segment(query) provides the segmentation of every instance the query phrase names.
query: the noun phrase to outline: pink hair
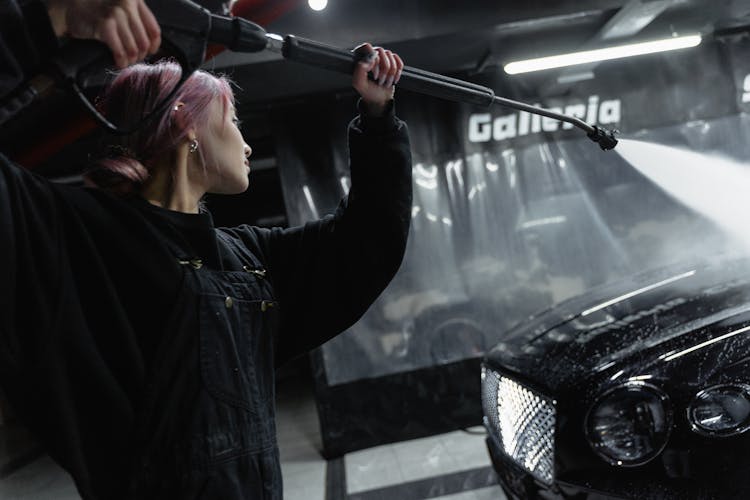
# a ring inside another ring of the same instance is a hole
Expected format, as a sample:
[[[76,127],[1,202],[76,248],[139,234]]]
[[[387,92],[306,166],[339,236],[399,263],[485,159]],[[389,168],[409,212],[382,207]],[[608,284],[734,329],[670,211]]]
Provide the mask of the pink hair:
[[[234,106],[234,96],[228,79],[222,76],[215,76],[198,69],[183,84],[177,94],[159,114],[146,122],[141,128],[126,136],[111,136],[109,147],[110,154],[95,162],[92,169],[85,174],[86,183],[123,195],[136,191],[149,178],[154,160],[174,149],[185,140],[189,127],[198,128],[209,121],[210,103],[217,97],[221,98],[225,114],[230,104]],[[120,71],[104,92],[100,104],[101,111],[111,122],[131,124],[138,122],[167,97],[169,93],[179,81],[182,69],[175,61],[163,60],[153,64],[137,64]],[[176,119],[174,108],[177,102],[184,103],[179,109],[180,119]]]

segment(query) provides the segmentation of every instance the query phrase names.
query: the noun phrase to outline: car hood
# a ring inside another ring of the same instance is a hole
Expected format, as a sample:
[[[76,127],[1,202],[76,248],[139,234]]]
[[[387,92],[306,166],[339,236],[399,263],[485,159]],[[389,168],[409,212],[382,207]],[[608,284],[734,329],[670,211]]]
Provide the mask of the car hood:
[[[747,347],[750,343],[750,305],[750,261],[742,259],[673,266],[643,273],[590,291],[547,310],[515,328],[486,355],[490,363],[518,374],[554,394],[596,375],[655,376],[677,363],[704,364],[710,358],[714,366],[733,362],[733,357],[749,356],[748,349],[726,348],[738,342]]]

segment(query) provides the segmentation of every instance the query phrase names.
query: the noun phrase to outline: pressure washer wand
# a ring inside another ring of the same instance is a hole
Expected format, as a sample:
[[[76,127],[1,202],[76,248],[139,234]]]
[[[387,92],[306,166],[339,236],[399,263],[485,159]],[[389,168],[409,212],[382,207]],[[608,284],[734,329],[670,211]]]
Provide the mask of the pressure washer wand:
[[[292,35],[288,35],[284,37],[266,32],[263,28],[256,24],[241,18],[224,18],[211,14],[209,34],[214,41],[218,41],[233,50],[244,52],[256,52],[264,49],[277,50],[286,59],[335,71],[352,74],[357,63],[369,54],[361,52],[349,51]],[[497,96],[492,89],[476,84],[407,66],[402,71],[399,86],[408,90],[444,99],[474,104],[487,107],[496,104],[570,123],[586,132],[588,137],[599,144],[603,150],[613,149],[617,143],[613,132],[594,125],[590,125],[580,119]],[[188,0],[181,0],[183,4],[189,4]]]
[[[355,51],[349,51],[292,35],[283,37],[267,32],[260,26],[240,17],[229,18],[212,14],[189,0],[181,0],[167,5],[150,0],[153,9],[164,29],[169,28],[174,36],[180,36],[185,32],[194,37],[196,33],[194,26],[204,26],[198,31],[199,39],[204,43],[209,40],[239,52],[257,52],[267,49],[280,52],[286,59],[335,71],[352,74],[357,63],[369,54]],[[579,119],[516,101],[496,96],[491,88],[410,67],[405,65],[398,85],[408,90],[444,99],[474,104],[487,107],[496,104],[570,123],[586,132],[588,137],[598,143],[603,150],[613,149],[617,143],[613,132],[594,125],[590,125]],[[197,18],[185,24],[187,14]]]
[[[190,0],[176,0],[171,2],[148,1],[166,34],[178,40],[177,46],[196,46],[190,54],[201,55],[207,41],[219,43],[237,52],[257,52],[268,49],[280,52],[286,59],[335,71],[352,74],[357,63],[369,54],[346,50],[291,35],[283,37],[269,33],[259,25],[240,17],[224,17],[213,14]],[[588,137],[598,143],[603,150],[613,149],[617,143],[614,133],[576,118],[497,96],[491,88],[406,66],[399,81],[399,86],[408,90],[444,99],[474,104],[487,107],[496,104],[570,123],[586,132]]]
[[[496,104],[566,122],[585,131],[588,137],[599,144],[602,150],[613,149],[617,143],[613,132],[597,126],[588,124],[580,119],[495,95],[491,88],[406,66],[402,70],[399,87],[419,93],[453,101],[464,102],[487,107]],[[351,74],[354,70],[355,65],[367,55],[338,48],[307,39],[289,35],[282,37],[272,34],[268,34],[270,50],[279,50],[286,59],[335,71]]]

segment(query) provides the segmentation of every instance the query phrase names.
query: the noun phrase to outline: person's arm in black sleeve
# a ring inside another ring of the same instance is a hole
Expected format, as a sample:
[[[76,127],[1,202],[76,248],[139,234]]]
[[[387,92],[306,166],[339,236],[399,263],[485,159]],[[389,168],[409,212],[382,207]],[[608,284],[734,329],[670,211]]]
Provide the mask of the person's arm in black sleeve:
[[[352,325],[361,317],[393,278],[403,259],[410,224],[412,199],[411,156],[407,125],[395,116],[392,100],[381,117],[369,116],[360,101],[360,115],[349,124],[348,132],[352,186],[348,195],[333,214],[303,226],[287,229],[265,229],[242,226],[234,230],[249,246],[259,251],[268,268],[269,277],[273,283],[282,320],[277,346],[277,361],[282,363],[323,343]]]
[[[10,0],[0,2],[0,124],[5,123],[19,113],[36,98],[37,91],[31,83],[35,77],[44,72],[46,63],[57,54],[60,44],[58,37],[65,36],[76,38],[97,40],[104,43],[111,49],[116,65],[121,68],[144,58],[147,54],[156,52],[161,42],[160,28],[155,18],[143,0],[86,0]]]
[[[0,269],[0,378],[18,368],[28,353],[27,349],[44,349],[43,341],[34,347],[32,340],[39,338],[30,332],[51,332],[54,317],[59,311],[60,272],[65,263],[61,261],[61,235],[62,225],[59,219],[58,200],[51,183],[19,167],[0,154],[0,260],[3,264]]]
[[[243,226],[234,230],[264,260],[280,306],[281,328],[277,339],[277,364],[320,345],[352,325],[361,317],[389,283],[399,268],[404,255],[411,217],[412,192],[410,143],[406,124],[395,116],[393,97],[395,87],[404,65],[398,55],[379,47],[363,44],[356,49],[370,56],[358,64],[353,76],[353,85],[362,97],[358,104],[360,115],[349,124],[348,133],[352,187],[334,214],[297,228],[268,230]]]
[[[92,0],[84,2],[79,0],[5,0],[0,3],[0,101],[7,106],[9,101],[22,91],[21,85],[37,73],[49,57],[53,56],[59,47],[58,37],[65,35],[73,38],[92,39],[105,43],[111,50],[117,66],[123,68],[157,51],[161,42],[160,28],[154,16],[143,0],[137,0],[128,7],[124,0]]]
[[[48,16],[45,2],[39,1],[23,1],[9,0],[0,2],[0,99],[7,99],[19,90],[20,86],[38,70],[44,58],[56,50],[58,41]]]
[[[258,237],[280,305],[282,320],[277,346],[277,361],[282,362],[322,344],[352,325],[361,317],[393,278],[403,259],[411,217],[412,193],[410,145],[406,123],[395,117],[392,102],[383,117],[372,117],[363,112],[351,122],[348,129],[352,188],[333,215],[297,228],[265,230],[254,228],[253,240]]]

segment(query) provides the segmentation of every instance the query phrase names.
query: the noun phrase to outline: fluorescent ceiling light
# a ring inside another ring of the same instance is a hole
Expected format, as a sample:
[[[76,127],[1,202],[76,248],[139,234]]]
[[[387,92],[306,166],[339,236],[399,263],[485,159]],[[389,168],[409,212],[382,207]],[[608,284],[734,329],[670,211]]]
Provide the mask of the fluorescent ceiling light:
[[[617,46],[606,48],[559,55],[513,62],[506,64],[503,69],[509,74],[516,74],[600,61],[673,50],[694,47],[701,43],[701,35],[690,35],[681,37]]]

